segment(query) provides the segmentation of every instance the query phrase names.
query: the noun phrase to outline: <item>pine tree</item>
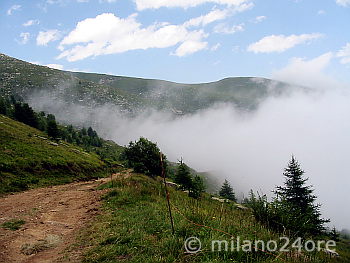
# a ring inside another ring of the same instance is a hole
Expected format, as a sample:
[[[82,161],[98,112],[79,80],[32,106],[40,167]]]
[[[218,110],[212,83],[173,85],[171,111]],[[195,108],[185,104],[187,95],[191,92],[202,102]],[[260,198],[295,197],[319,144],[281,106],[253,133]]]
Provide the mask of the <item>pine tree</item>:
[[[94,131],[90,126],[87,131],[87,135],[90,137],[94,137],[95,135]]]
[[[233,201],[236,202],[236,198],[233,189],[227,180],[225,180],[219,192],[219,195],[222,197]]]
[[[200,176],[196,175],[193,179],[192,181],[192,185],[189,191],[189,196],[195,198],[195,199],[199,199],[201,196],[202,192],[204,192],[205,188],[204,182],[202,178]]]
[[[176,174],[174,179],[175,183],[179,184],[182,189],[185,190],[189,190],[193,187],[193,183],[189,167],[181,160],[177,168]]]
[[[56,140],[58,139],[60,135],[60,131],[59,130],[56,122],[54,118],[50,118],[49,120],[48,118],[47,127],[47,132],[48,136]]]
[[[35,113],[31,107],[26,103],[22,104],[23,103],[16,102],[14,105],[14,117],[17,121],[22,122],[32,127],[37,128],[38,128],[38,119]]]
[[[284,209],[287,207],[289,212],[289,217],[293,220],[287,220],[291,222],[298,220],[297,224],[290,226],[291,230],[298,233],[316,235],[321,233],[325,230],[324,223],[329,222],[329,220],[321,219],[320,206],[321,205],[315,204],[316,197],[313,193],[312,187],[305,185],[309,178],[302,178],[305,172],[301,169],[299,164],[293,156],[283,174],[286,179],[284,187],[279,186],[275,192],[277,199],[282,204]]]

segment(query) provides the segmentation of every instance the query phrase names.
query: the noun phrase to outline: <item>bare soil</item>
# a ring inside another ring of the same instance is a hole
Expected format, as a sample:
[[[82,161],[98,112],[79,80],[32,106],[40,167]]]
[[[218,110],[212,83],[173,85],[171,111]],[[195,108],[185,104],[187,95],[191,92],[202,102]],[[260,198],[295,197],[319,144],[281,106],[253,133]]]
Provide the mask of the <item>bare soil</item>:
[[[80,262],[81,256],[81,251],[71,251],[69,258],[64,252],[76,241],[76,237],[79,232],[95,215],[99,213],[100,201],[101,195],[107,190],[97,190],[96,188],[103,183],[107,182],[111,178],[105,178],[86,182],[80,182],[57,186],[35,189],[7,196],[0,199],[0,225],[3,223],[13,219],[21,219],[26,222],[20,229],[15,231],[5,229],[0,227],[0,263],[32,263],[36,262],[40,263],[57,262]]]

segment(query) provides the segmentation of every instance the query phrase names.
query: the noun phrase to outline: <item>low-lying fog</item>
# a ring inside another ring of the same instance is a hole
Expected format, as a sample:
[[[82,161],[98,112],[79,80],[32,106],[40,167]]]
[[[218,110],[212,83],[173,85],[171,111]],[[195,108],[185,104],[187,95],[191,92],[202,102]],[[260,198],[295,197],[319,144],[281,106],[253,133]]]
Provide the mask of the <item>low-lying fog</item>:
[[[55,114],[59,120],[73,121],[73,123],[88,122],[92,120],[97,124],[93,127],[106,138],[111,139],[123,145],[142,136],[156,142],[172,162],[182,157],[187,164],[199,171],[213,171],[220,180],[228,179],[241,199],[251,189],[270,195],[275,186],[284,184],[283,171],[293,154],[299,161],[309,179],[308,183],[313,185],[319,202],[322,206],[323,216],[332,220],[331,225],[340,228],[350,228],[349,195],[350,178],[349,174],[350,154],[350,94],[342,89],[331,90],[325,90],[307,94],[298,92],[287,97],[271,98],[262,103],[257,111],[243,114],[238,112],[230,105],[220,105],[191,115],[176,117],[160,112],[149,112],[132,119],[120,116],[116,107],[108,105],[90,111],[78,106],[68,106],[57,100],[50,100],[50,95],[46,98],[32,98],[31,103],[35,107]],[[68,110],[74,114],[68,116],[62,112],[62,107]]]

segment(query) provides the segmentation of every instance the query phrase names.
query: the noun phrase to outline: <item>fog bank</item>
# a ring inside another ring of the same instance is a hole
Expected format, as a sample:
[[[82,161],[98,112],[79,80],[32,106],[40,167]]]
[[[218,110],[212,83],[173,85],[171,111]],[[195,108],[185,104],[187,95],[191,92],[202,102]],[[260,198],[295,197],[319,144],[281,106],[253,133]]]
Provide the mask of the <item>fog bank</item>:
[[[118,108],[111,105],[106,105],[92,109],[82,106],[67,104],[47,94],[36,95],[31,98],[32,105],[37,109],[54,113],[59,120],[80,124],[92,125],[102,136],[123,145],[142,136],[156,142],[170,160],[175,161],[182,157],[187,164],[199,171],[214,171],[221,181],[228,179],[241,199],[251,189],[270,195],[275,186],[283,184],[284,180],[282,173],[293,153],[298,160],[309,178],[308,183],[313,185],[324,216],[332,219],[331,225],[335,225],[339,228],[349,227],[350,213],[347,208],[349,200],[347,190],[350,185],[347,166],[350,161],[350,113],[349,93],[338,90],[313,93],[295,93],[287,97],[271,98],[262,103],[257,111],[246,113],[237,112],[231,104],[221,104],[195,114],[177,117],[166,113],[151,111],[132,118],[121,115]]]

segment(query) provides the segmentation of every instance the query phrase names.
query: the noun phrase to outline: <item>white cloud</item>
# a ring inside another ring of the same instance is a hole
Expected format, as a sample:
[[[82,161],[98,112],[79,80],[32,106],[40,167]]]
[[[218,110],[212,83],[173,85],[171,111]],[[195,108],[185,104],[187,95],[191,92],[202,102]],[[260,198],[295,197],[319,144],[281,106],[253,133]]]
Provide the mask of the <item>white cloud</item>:
[[[210,48],[211,51],[215,51],[217,50],[222,46],[220,45],[222,44],[218,43],[216,44]]]
[[[109,3],[114,3],[118,0],[99,0],[100,3],[106,2]]]
[[[62,70],[63,70],[64,66],[60,64],[48,64],[44,65],[44,66],[55,69]]]
[[[7,11],[7,15],[12,15],[14,11],[16,11],[20,9],[21,9],[21,5],[14,5],[10,7]]]
[[[341,6],[346,7],[350,5],[350,0],[336,0],[336,3]]]
[[[21,41],[20,39],[19,43],[24,45],[25,44],[29,41],[30,37],[30,33],[26,32],[24,32],[20,33],[20,35]]]
[[[60,37],[60,33],[58,30],[52,29],[54,30],[40,31],[36,39],[37,46],[38,45],[45,46],[50,42],[58,40]]]
[[[222,10],[215,8],[207,14],[191,19],[184,23],[184,26],[188,27],[195,26],[205,26],[209,24],[217,21],[226,19],[228,17],[233,15],[237,13],[243,12],[255,6],[251,3],[245,3],[243,4],[238,6],[227,8]]]
[[[46,0],[46,3],[49,4],[53,5],[54,4],[63,4],[64,2],[64,0]]]
[[[257,16],[254,20],[253,22],[256,23],[260,23],[268,18],[265,16]]]
[[[317,14],[319,15],[323,15],[327,13],[323,10],[319,10]]]
[[[88,0],[77,0],[77,2],[81,3],[85,3],[90,1]]]
[[[280,53],[285,51],[295,46],[309,41],[315,39],[321,38],[323,35],[318,33],[314,33],[312,34],[292,35],[288,36],[280,35],[275,35],[267,36],[263,38],[257,42],[250,44],[247,49],[248,51],[256,53],[265,53],[278,52]]]
[[[199,51],[207,48],[207,42],[205,42],[194,40],[189,40],[184,42],[176,49],[176,50],[174,54],[177,56],[182,57]]]
[[[334,79],[326,74],[325,71],[334,56],[331,52],[329,52],[310,60],[306,60],[302,58],[295,58],[291,59],[288,65],[284,68],[273,73],[272,76],[273,79],[284,81],[290,83],[309,87],[318,88],[324,88],[322,89],[338,87],[340,84]]]
[[[204,26],[219,20],[222,20],[228,17],[230,13],[231,12],[227,9],[223,10],[215,9],[211,11],[208,14],[200,16],[196,18],[191,19],[183,24],[187,27],[196,26]]]
[[[340,61],[342,64],[346,64],[350,63],[350,42],[348,43],[343,47],[342,48],[342,49],[337,52],[336,56],[340,58],[341,58]]]
[[[69,33],[60,43],[59,48],[62,52],[57,58],[65,58],[69,61],[77,61],[92,56],[96,56],[106,54],[113,54],[126,52],[132,50],[145,50],[151,48],[166,48],[181,44],[174,54],[180,56],[188,55],[203,49],[207,48],[207,43],[202,40],[208,36],[201,30],[196,30],[190,31],[183,25],[172,25],[168,23],[159,23],[144,28],[136,19],[136,13],[126,18],[120,18],[111,13],[104,13],[93,18],[89,18],[79,22],[74,30]],[[74,45],[66,50],[66,46]]]
[[[171,8],[176,7],[185,8],[194,7],[203,4],[208,3],[212,3],[222,5],[231,6],[229,7],[239,6],[250,3],[250,0],[175,0],[133,0],[136,4],[138,10],[151,9],[157,9],[163,7]]]
[[[34,25],[38,25],[40,23],[39,20],[29,20],[21,25],[25,26],[23,27],[28,27]]]
[[[244,25],[243,23],[239,25],[228,26],[227,24],[222,23],[217,25],[214,28],[214,32],[217,33],[228,34],[232,34],[238,32],[244,31]]]
[[[31,64],[39,65],[40,66],[44,66],[55,69],[63,70],[64,68],[64,66],[60,64],[44,64],[38,61],[30,61]],[[79,71],[77,70],[71,70],[74,71]]]

